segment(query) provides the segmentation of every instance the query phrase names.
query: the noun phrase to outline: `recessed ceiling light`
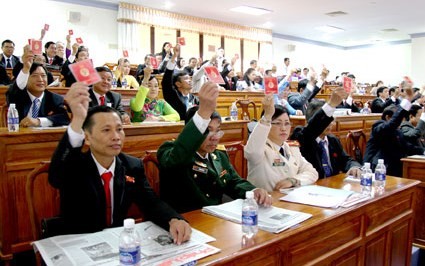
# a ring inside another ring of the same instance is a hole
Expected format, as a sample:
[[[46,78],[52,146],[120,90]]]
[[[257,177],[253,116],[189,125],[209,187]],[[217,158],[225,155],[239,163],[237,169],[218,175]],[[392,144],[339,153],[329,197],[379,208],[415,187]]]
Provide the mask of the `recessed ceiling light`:
[[[230,11],[232,11],[246,14],[258,16],[270,13],[273,11],[264,8],[260,8],[248,6],[237,6],[239,7],[231,8]]]
[[[331,34],[336,33],[342,32],[346,30],[343,29],[338,27],[326,25],[327,26],[321,26],[314,28],[316,29],[323,32]]]

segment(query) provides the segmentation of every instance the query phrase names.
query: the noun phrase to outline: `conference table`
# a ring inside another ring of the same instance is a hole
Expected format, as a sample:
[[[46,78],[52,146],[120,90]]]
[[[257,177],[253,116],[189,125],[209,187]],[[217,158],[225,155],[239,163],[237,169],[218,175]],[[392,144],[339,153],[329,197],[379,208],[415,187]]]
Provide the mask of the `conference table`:
[[[218,241],[208,243],[222,250],[218,253],[197,261],[201,265],[368,265],[410,265],[412,243],[414,223],[414,208],[416,193],[416,187],[420,181],[391,177],[387,177],[386,191],[381,195],[374,194],[373,198],[348,208],[324,208],[280,201],[279,198],[284,195],[278,192],[273,192],[274,206],[312,214],[311,218],[279,234],[275,234],[260,230],[252,240],[243,239],[241,225],[206,214],[198,210],[183,215],[190,222],[191,226],[212,236]],[[360,193],[360,183],[344,182],[345,174],[340,175],[320,180],[316,184],[327,187],[349,189]]]

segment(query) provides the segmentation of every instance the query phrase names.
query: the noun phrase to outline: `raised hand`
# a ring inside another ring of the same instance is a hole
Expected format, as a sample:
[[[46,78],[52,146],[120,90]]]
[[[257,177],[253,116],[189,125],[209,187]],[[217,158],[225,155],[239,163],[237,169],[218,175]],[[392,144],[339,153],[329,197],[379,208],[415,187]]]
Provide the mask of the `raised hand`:
[[[209,119],[212,113],[215,111],[217,103],[217,99],[219,94],[218,85],[212,82],[207,82],[205,83],[204,83],[200,90],[198,95],[199,97],[199,101],[200,101],[198,113],[203,119]]]
[[[274,103],[273,94],[266,94],[262,101],[262,105],[264,110],[264,116],[267,120],[271,120],[273,115],[275,111]]]
[[[329,105],[333,107],[335,107],[339,105],[342,101],[342,100],[347,98],[348,94],[347,93],[344,89],[343,87],[339,87],[333,90],[330,98],[328,102]]]

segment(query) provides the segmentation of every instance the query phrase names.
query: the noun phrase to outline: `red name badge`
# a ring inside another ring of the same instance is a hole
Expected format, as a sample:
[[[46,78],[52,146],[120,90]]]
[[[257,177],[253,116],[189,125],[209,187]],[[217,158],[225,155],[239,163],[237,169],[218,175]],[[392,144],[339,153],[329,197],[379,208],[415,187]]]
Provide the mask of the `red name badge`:
[[[128,57],[128,51],[127,50],[123,50],[123,55],[124,57]]]
[[[79,44],[83,44],[83,42],[82,38],[78,37],[77,39],[76,37],[76,42]]]
[[[69,67],[73,75],[78,82],[81,82],[87,85],[91,85],[100,81],[101,79],[99,75],[95,69],[94,68],[91,59],[87,59],[76,63],[70,64]]]
[[[159,65],[157,60],[156,57],[150,57],[150,63],[153,69],[158,69],[158,67]]]
[[[42,53],[42,42],[41,40],[31,39],[30,41],[31,49],[34,55],[41,55]]]
[[[69,32],[69,35],[73,35],[73,30],[71,29],[67,32]]]
[[[185,46],[185,38],[183,37],[178,37],[177,39],[177,43],[181,46]]]
[[[44,30],[47,31],[49,30],[49,24],[45,24],[44,26]]]
[[[225,83],[217,68],[213,66],[209,66],[204,68],[207,76],[209,80],[209,81],[213,82],[217,84],[225,84]]]
[[[277,94],[278,92],[278,82],[276,77],[266,77],[264,78],[265,90],[265,94]]]
[[[352,84],[352,79],[348,77],[343,77],[343,87],[346,92],[349,93],[351,92]]]

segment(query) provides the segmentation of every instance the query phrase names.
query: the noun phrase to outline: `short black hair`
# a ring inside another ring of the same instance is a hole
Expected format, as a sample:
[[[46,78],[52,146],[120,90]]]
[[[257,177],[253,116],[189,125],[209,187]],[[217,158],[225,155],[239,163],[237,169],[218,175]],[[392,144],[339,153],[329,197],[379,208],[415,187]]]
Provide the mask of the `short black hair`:
[[[46,74],[46,76],[48,72],[46,68],[43,64],[37,63],[33,63],[30,68],[29,73],[30,74],[32,74],[38,67],[42,67],[44,70]]]
[[[250,63],[250,65],[257,63],[257,60],[251,60]]]
[[[413,104],[410,109],[409,112],[410,113],[406,116],[406,120],[410,120],[410,115],[415,117],[417,115],[418,111],[422,109],[422,106],[415,104]]]
[[[382,86],[378,88],[376,92],[377,97],[379,97],[380,93],[381,93],[386,89],[388,88],[386,86]]]
[[[349,74],[346,76],[352,79],[355,79],[356,77],[352,74]]]
[[[396,88],[393,87],[389,88],[389,93],[390,97],[394,92],[395,94],[395,89]]]
[[[306,108],[305,118],[307,123],[314,115],[315,114],[322,108],[326,101],[315,99],[309,103],[307,109]]]
[[[50,41],[46,43],[44,47],[46,49],[47,49],[51,46],[49,45],[56,44],[55,42],[51,41]]]
[[[175,83],[177,82],[181,82],[181,77],[188,75],[189,74],[185,71],[177,71],[173,74],[172,83],[175,87]]]
[[[288,57],[284,58],[284,62],[288,61],[289,59],[290,61],[290,58],[286,58]]]
[[[275,107],[275,111],[272,117],[272,120],[274,120],[283,114],[287,113],[289,118],[289,113],[286,107],[283,107],[283,106],[279,104],[275,104],[274,107]],[[261,116],[263,116],[265,112],[264,109],[263,111],[262,109]]]
[[[304,79],[298,82],[298,84],[297,91],[300,92],[301,92],[301,89],[304,89],[302,90],[306,89],[306,87],[308,83],[308,79]]]
[[[189,109],[188,109],[186,113],[185,124],[189,124],[187,123],[192,119],[195,114],[199,109],[199,106],[194,106]],[[222,120],[220,114],[216,111],[215,111],[211,114],[210,118],[211,120],[214,119],[219,119],[220,123],[221,123]]]
[[[104,66],[99,66],[101,67],[96,67],[95,70],[99,73],[104,72],[108,72],[112,75],[113,75],[112,72],[108,67]]]
[[[15,46],[14,42],[9,39],[7,39],[2,42],[2,47],[7,43],[12,43],[13,45],[14,46]]]
[[[397,110],[397,106],[393,104],[392,104],[388,106],[384,109],[384,110],[381,116],[381,119],[384,120],[385,120],[386,115],[387,116],[392,117],[396,111]]]
[[[111,107],[104,105],[99,105],[91,108],[89,108],[87,115],[84,121],[82,126],[83,130],[86,130],[91,133],[92,128],[95,122],[93,118],[91,117],[97,113],[116,113],[120,118],[122,123],[122,118],[120,113],[115,109]]]
[[[84,46],[79,46],[77,52],[75,56],[75,58],[78,58],[80,52],[84,52],[82,51],[88,52],[88,48]]]

